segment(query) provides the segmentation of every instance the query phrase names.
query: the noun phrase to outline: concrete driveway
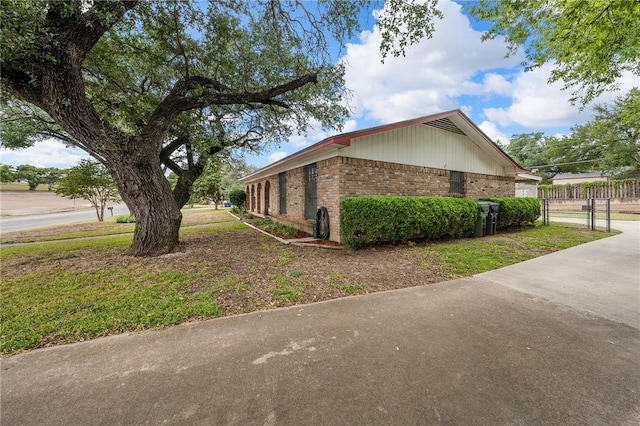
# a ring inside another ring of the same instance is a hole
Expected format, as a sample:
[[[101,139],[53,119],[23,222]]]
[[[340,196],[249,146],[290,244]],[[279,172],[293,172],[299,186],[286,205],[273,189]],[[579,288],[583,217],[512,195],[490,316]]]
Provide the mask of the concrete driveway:
[[[545,424],[636,425],[640,420],[640,331],[631,311],[640,309],[638,287],[640,283],[638,229],[631,226],[624,234],[471,278],[432,285],[189,324],[158,331],[109,337],[84,343],[34,351],[2,360],[1,424],[189,424],[285,425],[396,424]],[[613,279],[604,281],[600,272],[604,263]],[[564,266],[573,265],[579,276],[566,272]],[[608,296],[606,304],[595,301]]]
[[[588,312],[635,327],[640,329],[640,221],[612,221],[612,228],[624,233],[603,240],[595,241],[504,268],[477,275],[477,277],[583,311]],[[598,221],[597,226],[605,225]],[[572,222],[581,222],[574,220],[568,220]]]

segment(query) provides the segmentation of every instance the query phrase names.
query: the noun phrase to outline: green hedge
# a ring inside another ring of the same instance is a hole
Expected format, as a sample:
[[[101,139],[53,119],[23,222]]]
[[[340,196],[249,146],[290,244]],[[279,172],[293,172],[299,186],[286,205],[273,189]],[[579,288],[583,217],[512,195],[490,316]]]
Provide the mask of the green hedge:
[[[485,201],[492,201],[500,204],[497,225],[497,229],[502,229],[516,226],[520,226],[532,223],[540,216],[540,203],[538,199],[534,197],[488,197],[479,199]]]
[[[471,234],[477,215],[477,207],[475,202],[461,198],[439,197],[377,196],[362,196],[344,199],[342,203],[341,218],[341,230],[346,244],[355,249],[369,245],[407,241],[431,240],[460,237]]]
[[[134,216],[130,215],[120,215],[116,217],[116,223],[136,223],[136,219]]]

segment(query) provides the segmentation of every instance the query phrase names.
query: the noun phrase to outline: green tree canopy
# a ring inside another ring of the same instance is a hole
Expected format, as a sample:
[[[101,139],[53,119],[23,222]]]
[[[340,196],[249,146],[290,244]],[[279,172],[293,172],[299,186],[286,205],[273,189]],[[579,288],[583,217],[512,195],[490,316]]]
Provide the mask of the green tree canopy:
[[[45,169],[39,168],[35,166],[31,165],[20,165],[16,167],[14,175],[15,180],[19,180],[26,181],[29,187],[29,190],[34,191],[36,190],[38,185],[45,183],[44,174],[45,176]]]
[[[257,167],[249,165],[241,158],[230,158],[222,164],[220,169],[222,186],[225,192],[225,198],[230,200],[230,193],[235,190],[244,190],[244,184],[240,182],[240,178],[249,174],[257,170]]]
[[[95,209],[97,215],[98,221],[102,222],[104,219],[104,213],[107,203],[120,200],[116,186],[108,171],[104,165],[90,160],[82,160],[79,165],[70,169],[60,180],[56,193],[66,197],[74,199],[79,198],[88,200]]]
[[[503,147],[507,153],[522,166],[526,168],[530,168],[539,165],[546,164],[547,160],[545,148],[548,137],[541,132],[534,132],[536,133],[514,134],[511,138],[510,143]]]
[[[626,71],[640,77],[640,2],[633,0],[592,0],[584,1],[562,0],[479,0],[463,3],[467,11],[479,20],[487,21],[492,25],[484,34],[483,39],[490,39],[504,35],[508,44],[508,54],[513,55],[519,48],[524,48],[525,60],[523,64],[527,70],[538,67],[549,62],[555,64],[549,82],[563,82],[564,88],[573,90],[572,101],[578,101],[585,105],[605,91],[617,88],[616,81]]]
[[[548,146],[547,153],[551,162],[562,163],[575,162],[571,171],[592,171],[607,172],[620,177],[624,177],[628,174],[636,174],[640,167],[640,92],[639,88],[634,88],[625,95],[618,97],[612,104],[603,104],[595,106],[595,115],[593,119],[583,125],[573,127],[571,135],[566,138],[558,139]]]
[[[211,161],[205,168],[203,172],[193,184],[193,188],[192,199],[214,203],[216,210],[218,207],[218,203],[224,198],[225,190],[222,185],[222,179],[221,166]]]
[[[554,176],[561,171],[566,170],[561,166],[555,165],[551,165],[548,150],[548,146],[556,141],[556,137],[546,135],[542,132],[532,132],[534,133],[514,134],[511,139],[510,143],[503,147],[506,152],[522,166],[530,170],[535,174],[543,178],[545,182],[550,180]]]
[[[10,183],[15,181],[15,171],[13,167],[13,166],[8,165],[0,164],[0,182],[3,183]]]
[[[43,180],[48,186],[48,191],[52,191],[61,178],[65,175],[65,171],[61,169],[53,167],[43,169]]]
[[[345,115],[343,67],[334,65],[329,51],[332,38],[341,43],[356,34],[360,9],[371,7],[367,0],[303,2],[290,0],[156,1],[119,0],[89,2],[81,0],[5,0],[0,8],[2,57],[3,121],[20,124],[2,130],[3,144],[14,146],[33,144],[32,132],[42,135],[58,134],[60,138],[84,149],[107,166],[117,185],[122,198],[137,219],[133,242],[128,253],[135,255],[154,255],[169,252],[177,245],[181,217],[180,208],[188,201],[192,186],[210,158],[228,147],[258,148],[263,141],[281,141],[314,119],[327,127],[339,127]],[[435,0],[389,0],[378,18],[383,36],[383,51],[398,56],[407,46],[433,31],[431,21],[439,15]],[[162,168],[168,168],[179,178],[172,192]]]

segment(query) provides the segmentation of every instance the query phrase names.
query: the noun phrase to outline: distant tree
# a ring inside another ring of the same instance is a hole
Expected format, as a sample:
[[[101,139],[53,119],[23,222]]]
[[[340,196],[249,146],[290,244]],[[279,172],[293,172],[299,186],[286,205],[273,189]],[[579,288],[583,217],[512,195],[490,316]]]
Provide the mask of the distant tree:
[[[514,134],[509,143],[503,146],[504,151],[512,157],[516,162],[536,175],[542,177],[544,182],[548,181],[559,172],[557,168],[549,165],[550,162],[547,151],[547,145],[554,137],[547,136],[540,132],[534,132],[532,133]]]
[[[636,0],[576,1],[552,0],[478,0],[463,3],[467,11],[478,20],[490,22],[491,27],[483,34],[483,39],[492,39],[498,36],[505,36],[508,46],[508,55],[515,54],[519,48],[524,47],[525,59],[524,64],[526,71],[552,62],[554,66],[549,82],[562,82],[565,89],[573,88],[572,102],[578,101],[585,105],[605,91],[617,88],[616,81],[626,70],[640,77],[640,3]]]
[[[534,132],[536,133],[515,134],[512,136],[510,142],[503,147],[507,153],[522,166],[526,168],[530,168],[534,166],[546,164],[547,160],[548,160],[545,153],[545,146],[548,138],[541,132]]]
[[[202,201],[213,202],[215,206],[215,209],[218,209],[218,203],[224,198],[224,189],[222,186],[222,179],[220,167],[216,162],[211,162],[194,183],[193,186],[192,199]]]
[[[249,165],[241,158],[232,158],[223,163],[220,169],[222,186],[225,191],[225,198],[229,200],[231,191],[238,190],[244,190],[244,185],[240,182],[240,178],[257,170],[257,167]]]
[[[640,167],[640,92],[639,88],[633,88],[626,95],[618,97],[611,105],[604,104],[595,106],[595,115],[593,119],[585,124],[573,127],[572,132],[568,137],[555,140],[547,146],[547,154],[553,163],[573,163],[566,166],[571,171],[598,171],[602,173],[608,172],[621,178],[630,173],[635,174]]]
[[[17,167],[14,175],[16,180],[26,181],[31,191],[35,191],[38,185],[45,183],[44,178],[44,169],[40,168],[30,165],[21,165]]]
[[[70,169],[67,173],[60,181],[56,189],[56,193],[72,199],[80,198],[88,200],[95,209],[99,222],[104,221],[104,211],[107,203],[113,201],[119,201],[119,195],[115,183],[104,165],[90,160],[82,160],[79,165]]]
[[[62,169],[50,167],[52,168],[45,168],[43,171],[43,180],[48,186],[48,191],[53,191],[54,187],[59,181],[66,172]]]
[[[229,199],[233,206],[238,208],[239,209],[244,209],[244,207],[246,200],[246,194],[244,190],[240,189],[236,189],[232,191],[231,191],[229,195]]]
[[[15,172],[13,167],[9,165],[0,165],[0,182],[3,183],[10,183],[15,181]]]

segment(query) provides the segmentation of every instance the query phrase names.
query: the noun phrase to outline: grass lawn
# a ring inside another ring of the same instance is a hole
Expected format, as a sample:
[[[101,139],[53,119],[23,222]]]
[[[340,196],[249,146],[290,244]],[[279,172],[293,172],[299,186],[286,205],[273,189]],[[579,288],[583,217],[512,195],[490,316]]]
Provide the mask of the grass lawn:
[[[203,226],[185,227],[181,232],[182,247],[178,252],[154,258],[131,258],[123,255],[132,238],[130,234],[19,245],[4,245],[0,253],[0,293],[1,351],[4,356],[35,348],[80,341],[107,335],[168,326],[184,322],[379,291],[427,284],[487,271],[611,235],[563,225],[538,226],[485,238],[379,247],[356,251],[285,245],[236,221],[221,223],[230,216],[225,212],[209,211],[185,215],[185,221]],[[57,238],[63,238],[68,230],[61,229]],[[111,232],[113,224],[106,224],[105,233]]]
[[[116,223],[117,216],[105,216],[104,222],[99,222],[95,219],[74,224],[41,228],[36,230],[20,231],[0,234],[0,244],[7,244],[51,241],[133,233],[135,224],[131,223]],[[182,224],[183,228],[191,226],[236,221],[234,217],[228,214],[228,209],[222,209],[216,210],[212,207],[206,207],[186,208],[182,210],[183,216]]]
[[[28,183],[24,182],[13,182],[9,183],[0,183],[0,191],[29,191]],[[48,191],[48,184],[41,184],[36,187],[36,191],[41,191],[45,192]]]

